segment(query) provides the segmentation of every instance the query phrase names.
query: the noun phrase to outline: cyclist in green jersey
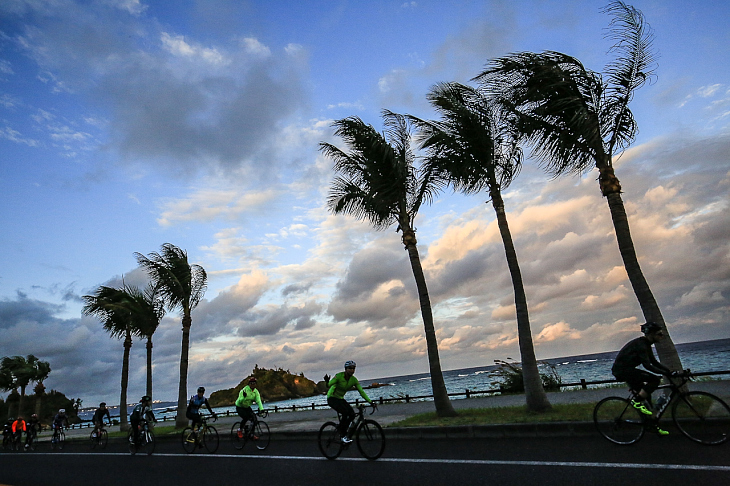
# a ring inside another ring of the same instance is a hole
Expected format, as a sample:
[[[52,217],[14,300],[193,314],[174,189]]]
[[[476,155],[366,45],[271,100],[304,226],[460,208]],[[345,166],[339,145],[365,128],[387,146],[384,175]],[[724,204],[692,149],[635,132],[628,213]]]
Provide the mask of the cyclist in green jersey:
[[[356,364],[354,361],[347,361],[344,366],[346,371],[337,373],[328,383],[329,387],[327,398],[328,405],[341,415],[341,419],[339,427],[342,444],[347,444],[353,441],[347,437],[347,430],[350,424],[355,417],[355,413],[353,409],[350,405],[344,398],[345,393],[351,389],[356,388],[364,399],[374,407],[377,406],[368,396],[360,385],[358,380],[354,375]]]
[[[249,420],[253,423],[255,420],[254,413],[251,406],[255,400],[259,412],[263,410],[263,407],[259,391],[256,389],[257,381],[255,377],[251,377],[247,385],[240,391],[238,399],[235,401],[236,411],[242,420],[239,432],[239,437],[241,437],[242,432],[246,424]]]

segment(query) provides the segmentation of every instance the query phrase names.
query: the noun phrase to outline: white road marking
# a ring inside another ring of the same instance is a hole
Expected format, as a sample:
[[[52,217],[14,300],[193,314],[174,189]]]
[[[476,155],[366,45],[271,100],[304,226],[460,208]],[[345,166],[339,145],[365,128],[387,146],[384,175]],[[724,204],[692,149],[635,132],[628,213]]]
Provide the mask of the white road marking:
[[[695,471],[719,471],[730,472],[730,466],[679,464],[629,463],[592,462],[545,461],[501,460],[436,459],[402,458],[381,458],[374,461],[370,461],[364,458],[340,457],[336,461],[432,464],[477,465],[562,467],[583,468],[644,469],[682,470]],[[327,461],[325,457],[309,456],[263,455],[217,454],[189,454],[153,453],[151,457],[175,457],[221,459],[255,459],[309,461]],[[130,453],[106,453],[100,452],[78,453],[63,452],[59,453],[40,453],[36,452],[31,455],[48,455],[52,456],[67,455],[87,456],[91,455],[102,456],[130,456]],[[137,456],[145,456],[145,453],[138,453]]]

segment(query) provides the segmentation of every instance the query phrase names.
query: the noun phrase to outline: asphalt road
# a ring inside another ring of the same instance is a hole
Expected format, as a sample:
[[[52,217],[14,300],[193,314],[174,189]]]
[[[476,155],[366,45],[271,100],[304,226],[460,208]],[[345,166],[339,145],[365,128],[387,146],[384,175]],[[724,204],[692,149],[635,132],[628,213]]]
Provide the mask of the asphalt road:
[[[177,440],[159,441],[153,455],[130,455],[122,441],[111,442],[106,450],[91,452],[85,443],[71,443],[62,451],[51,451],[47,444],[35,452],[0,453],[0,483],[13,486],[66,485],[176,485],[200,482],[210,486],[252,484],[267,485],[375,484],[379,485],[484,484],[555,485],[609,485],[639,483],[649,485],[700,484],[705,486],[730,484],[730,444],[715,447],[698,445],[675,433],[668,437],[648,436],[635,446],[616,446],[597,436],[476,439],[389,440],[383,457],[375,461],[368,461],[360,457],[356,447],[349,447],[338,460],[329,461],[321,457],[315,440],[273,440],[266,451],[235,450],[227,440],[222,440],[216,454],[198,452],[186,455]]]

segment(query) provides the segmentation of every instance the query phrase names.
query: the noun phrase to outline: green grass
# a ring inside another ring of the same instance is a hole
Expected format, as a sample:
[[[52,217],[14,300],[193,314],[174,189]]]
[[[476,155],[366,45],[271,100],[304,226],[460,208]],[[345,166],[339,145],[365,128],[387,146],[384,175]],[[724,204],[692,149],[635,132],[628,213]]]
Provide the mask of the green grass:
[[[528,412],[524,406],[468,409],[458,410],[458,417],[440,418],[433,412],[416,415],[389,425],[391,427],[453,426],[458,425],[478,425],[501,424],[547,422],[576,421],[592,421],[592,414],[595,404],[591,403],[584,404],[562,404],[554,405],[550,411],[543,413]]]

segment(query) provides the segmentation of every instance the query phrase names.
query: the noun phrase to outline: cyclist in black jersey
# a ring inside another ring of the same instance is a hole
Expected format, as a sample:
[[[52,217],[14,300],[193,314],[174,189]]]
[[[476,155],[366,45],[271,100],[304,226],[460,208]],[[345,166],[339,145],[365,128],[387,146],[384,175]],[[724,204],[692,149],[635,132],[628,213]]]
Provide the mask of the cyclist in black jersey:
[[[104,427],[104,423],[103,419],[106,416],[108,422],[111,427],[111,421],[109,409],[105,407],[107,406],[105,402],[101,402],[99,408],[95,412],[93,416],[92,421],[94,428],[92,435],[94,438]]]
[[[629,342],[619,351],[612,368],[612,373],[618,380],[627,382],[630,388],[637,392],[637,399],[632,399],[631,405],[644,415],[650,416],[654,413],[644,404],[650,399],[652,392],[660,385],[661,377],[652,373],[668,376],[677,375],[657,360],[652,349],[652,345],[664,338],[663,328],[654,322],[647,322],[640,327],[644,335]],[[661,435],[668,435],[668,432],[657,427],[656,431]],[[647,371],[636,369],[639,365],[643,366]]]

